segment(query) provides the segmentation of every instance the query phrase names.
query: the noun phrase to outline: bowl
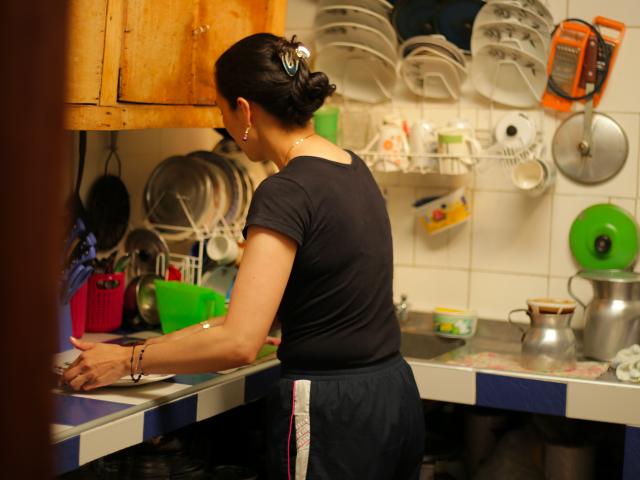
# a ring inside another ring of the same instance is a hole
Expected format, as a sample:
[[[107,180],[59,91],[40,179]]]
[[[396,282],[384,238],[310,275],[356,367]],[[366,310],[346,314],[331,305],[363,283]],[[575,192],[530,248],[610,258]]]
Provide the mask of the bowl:
[[[434,332],[438,335],[449,338],[469,338],[475,335],[477,327],[477,314],[475,311],[454,309],[438,307],[434,311],[433,318],[434,328]]]

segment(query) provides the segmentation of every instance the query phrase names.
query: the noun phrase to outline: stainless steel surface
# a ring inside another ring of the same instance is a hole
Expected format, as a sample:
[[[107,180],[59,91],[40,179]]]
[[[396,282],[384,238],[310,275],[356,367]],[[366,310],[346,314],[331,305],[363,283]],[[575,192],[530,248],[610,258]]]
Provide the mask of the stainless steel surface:
[[[403,356],[428,360],[439,356],[464,345],[466,341],[459,339],[451,339],[440,337],[432,333],[415,333],[403,331],[401,334],[401,344],[400,351]]]
[[[125,252],[131,255],[131,259],[128,266],[130,277],[131,278],[150,273],[156,273],[156,260],[159,254],[165,255],[165,266],[168,262],[169,256],[169,249],[167,245],[160,235],[153,230],[141,228],[130,231],[125,240]]]
[[[610,117],[598,112],[593,113],[590,143],[587,154],[583,154],[580,149],[580,144],[584,136],[584,112],[578,112],[569,117],[558,127],[553,138],[552,145],[553,157],[558,168],[562,173],[575,182],[587,184],[593,184],[605,181],[616,175],[623,167],[628,155],[628,140],[624,131],[618,123]]]
[[[401,325],[405,325],[408,321],[409,309],[409,305],[407,301],[407,295],[402,294],[400,299],[400,303],[396,304],[395,307],[396,316],[398,320]]]
[[[521,362],[524,367],[532,370],[545,371],[554,371],[574,368],[576,363],[576,338],[569,324],[574,313],[560,314],[548,314],[531,312],[527,309],[517,309],[511,311],[508,316],[509,322],[513,323],[511,319],[512,314],[519,311],[526,313],[531,322],[530,328],[526,330],[519,326],[517,327],[523,332],[521,355]]]
[[[178,156],[168,157],[154,169],[146,183],[144,193],[144,207],[150,221],[154,223],[179,227],[191,227],[190,222],[178,198],[183,200],[196,224],[200,225],[211,202],[213,188],[207,167],[203,160],[196,157]]]
[[[578,273],[578,275],[591,281],[594,294],[592,299],[586,307],[584,315],[585,320],[584,337],[584,353],[587,357],[610,362],[619,350],[640,342],[640,276],[631,273],[618,275],[610,274],[609,278],[604,274]],[[569,294],[584,307],[585,303],[571,291],[571,278],[568,284]]]
[[[162,280],[163,278],[154,274],[148,274],[142,276],[139,280],[136,286],[136,293],[137,309],[141,317],[150,327],[154,327],[160,324],[160,320],[156,301],[155,280]]]

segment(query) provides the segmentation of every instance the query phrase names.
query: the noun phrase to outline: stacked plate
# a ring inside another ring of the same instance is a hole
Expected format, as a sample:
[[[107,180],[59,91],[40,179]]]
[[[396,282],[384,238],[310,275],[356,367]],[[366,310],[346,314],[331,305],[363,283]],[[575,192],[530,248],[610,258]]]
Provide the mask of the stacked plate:
[[[471,68],[471,78],[475,87],[479,93],[492,100],[506,105],[523,108],[535,106],[541,99],[547,84],[546,68],[552,31],[554,27],[553,19],[549,11],[540,0],[489,0],[476,16],[471,39],[471,51],[474,59]]]
[[[399,47],[398,56],[402,59],[398,66],[399,73],[407,87],[415,94],[426,98],[447,99],[459,97],[461,85],[467,77],[467,68],[463,53],[457,46],[447,40],[441,35],[430,35],[426,36],[415,36],[406,41]]]
[[[390,3],[384,0],[319,0],[318,8],[314,24],[314,33],[317,50],[315,69],[326,73],[341,95],[356,100],[369,103],[377,103],[391,98],[397,75],[395,66],[397,61],[397,41],[396,34],[389,20],[392,7]]]
[[[149,220],[167,240],[183,240],[193,235],[192,222],[197,228],[212,229],[222,220],[229,225],[242,223],[246,217],[254,189],[254,184],[246,169],[237,162],[209,151],[196,151],[184,156],[176,156],[166,159],[155,168],[145,185],[144,205]]]

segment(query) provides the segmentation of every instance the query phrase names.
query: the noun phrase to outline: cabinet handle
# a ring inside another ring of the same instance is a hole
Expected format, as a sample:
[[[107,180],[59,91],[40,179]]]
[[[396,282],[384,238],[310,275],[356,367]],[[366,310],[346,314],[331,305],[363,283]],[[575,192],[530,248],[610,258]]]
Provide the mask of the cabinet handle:
[[[197,36],[207,32],[210,30],[210,25],[206,24],[205,25],[201,25],[195,28],[192,32],[194,36]]]

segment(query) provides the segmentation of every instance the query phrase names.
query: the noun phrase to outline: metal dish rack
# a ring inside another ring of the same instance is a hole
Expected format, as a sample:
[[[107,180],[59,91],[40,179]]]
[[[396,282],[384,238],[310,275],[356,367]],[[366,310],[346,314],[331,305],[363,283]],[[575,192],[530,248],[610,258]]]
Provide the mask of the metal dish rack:
[[[180,234],[180,241],[194,239],[197,245],[197,251],[196,255],[183,254],[170,252],[168,260],[161,252],[156,259],[156,273],[162,277],[169,264],[177,268],[181,274],[182,282],[201,285],[204,263],[206,254],[205,249],[206,242],[212,237],[218,235],[225,235],[239,242],[243,241],[242,229],[245,221],[228,223],[222,215],[217,215],[209,225],[198,225],[184,198],[174,193],[175,198],[179,203],[189,226],[180,226],[155,223],[151,221],[150,217],[160,200],[150,209],[145,218],[145,223],[156,231],[162,236],[163,231],[168,231]],[[172,241],[169,237],[164,239]]]
[[[535,140],[528,146],[520,148],[510,148],[506,149],[494,142],[492,128],[479,129],[473,128],[475,138],[480,144],[483,150],[479,153],[468,153],[461,155],[434,153],[382,153],[377,148],[379,133],[370,138],[363,149],[356,149],[355,153],[359,155],[371,170],[378,172],[393,172],[448,175],[465,175],[473,172],[478,167],[484,167],[489,168],[496,163],[500,164],[504,173],[509,177],[514,166],[521,162],[533,158],[540,150],[544,136],[544,119],[541,117]],[[371,108],[353,109],[354,104],[345,93],[341,94],[343,110],[352,113],[363,113],[369,116],[369,125],[371,125],[372,115]],[[426,92],[423,93],[420,103],[420,118],[424,119],[428,118],[427,110]],[[489,126],[494,124],[494,101],[489,98]],[[458,117],[461,117],[461,94],[454,99]],[[391,158],[402,158],[401,165],[390,167],[390,162],[384,161]],[[429,166],[415,164],[415,158],[426,159]],[[393,100],[389,97],[390,112],[398,111]],[[427,78],[434,73],[426,73],[423,79],[423,89],[427,88]],[[342,81],[345,86],[349,71],[346,67],[343,76]],[[436,73],[450,90],[446,80],[440,74]],[[373,80],[378,81],[372,71]],[[543,110],[539,109],[542,117]]]

